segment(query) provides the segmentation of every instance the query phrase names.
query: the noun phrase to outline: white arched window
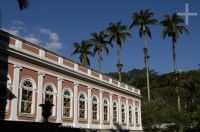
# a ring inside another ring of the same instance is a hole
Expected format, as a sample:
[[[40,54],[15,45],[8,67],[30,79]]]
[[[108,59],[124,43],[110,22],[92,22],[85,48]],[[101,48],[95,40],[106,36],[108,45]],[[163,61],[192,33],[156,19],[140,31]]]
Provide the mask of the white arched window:
[[[92,120],[98,120],[98,100],[96,96],[93,96],[92,99]]]
[[[103,113],[104,117],[103,115],[104,119],[103,117],[104,121],[109,121],[109,115],[108,117],[109,113],[109,107],[108,100],[106,98],[103,103],[103,109],[104,115]]]
[[[64,89],[63,94],[63,117],[69,118],[72,117],[72,93],[70,89]]]
[[[21,92],[20,101],[20,112],[24,114],[32,114],[34,111],[34,85],[33,80],[29,78],[26,78],[22,80],[20,86],[20,94]]]
[[[129,124],[132,124],[133,122],[133,115],[132,111],[133,111],[131,106],[129,106]]]
[[[56,106],[56,98],[55,93],[56,95],[56,89],[54,85],[50,83],[49,83],[45,85],[44,90],[44,92],[45,96],[44,94],[45,100],[44,99],[45,102],[48,101],[52,104],[54,105],[52,109],[52,116],[56,115],[55,114]]]
[[[79,119],[85,119],[86,117],[87,108],[86,107],[86,94],[84,93],[80,93],[79,98],[79,117],[78,115]]]
[[[122,123],[125,123],[125,119],[126,121],[125,116],[125,105],[123,103],[121,106],[121,119]]]
[[[117,122],[118,116],[117,117],[118,113],[118,110],[116,101],[114,101],[113,104],[113,122]]]
[[[139,124],[139,114],[138,107],[136,107],[135,110],[135,118],[136,124]]]

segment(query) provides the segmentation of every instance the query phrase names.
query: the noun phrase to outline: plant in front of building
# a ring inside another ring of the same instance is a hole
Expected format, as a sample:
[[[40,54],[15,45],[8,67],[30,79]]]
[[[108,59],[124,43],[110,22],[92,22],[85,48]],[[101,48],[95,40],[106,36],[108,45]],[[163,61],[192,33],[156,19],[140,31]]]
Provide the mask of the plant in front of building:
[[[43,121],[44,123],[48,123],[48,120],[49,118],[52,114],[52,109],[54,105],[55,104],[53,104],[48,100],[46,100],[44,104],[42,104],[38,105],[42,107],[42,111]]]

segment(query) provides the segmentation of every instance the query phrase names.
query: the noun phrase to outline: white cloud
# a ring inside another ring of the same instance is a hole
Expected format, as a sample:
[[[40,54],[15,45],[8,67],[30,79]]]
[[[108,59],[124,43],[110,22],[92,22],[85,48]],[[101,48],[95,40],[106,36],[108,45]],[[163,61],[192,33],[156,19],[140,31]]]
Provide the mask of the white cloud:
[[[23,35],[25,33],[23,32],[27,30],[26,29],[24,23],[22,21],[18,21],[16,20],[11,22],[12,24],[13,25],[9,27],[11,28],[3,28],[4,31],[5,29],[5,31],[17,36],[20,36],[21,33],[23,36],[22,37],[26,40],[31,42],[35,44],[42,44],[40,45],[48,49],[49,50],[56,52],[62,48],[62,45],[59,39],[60,39],[58,34],[49,30],[50,29],[43,28],[39,28],[39,34],[30,34]],[[48,39],[46,40],[40,40],[35,36],[39,36],[39,38],[46,37],[43,35],[47,35],[48,37]]]
[[[49,39],[49,42],[46,43],[44,47],[52,51],[57,51],[62,48],[62,45],[59,41],[59,37],[57,33],[53,32],[52,33],[49,29],[41,28],[40,29],[40,33],[47,35],[48,35]]]
[[[26,28],[22,26],[13,26],[9,29],[13,29],[24,30],[25,32]]]
[[[40,42],[39,38],[38,40],[34,35],[29,35],[25,37],[24,38],[24,39],[31,42],[35,44],[39,44]]]
[[[13,29],[3,28],[1,29],[11,34],[18,36],[20,35],[20,30],[16,29]]]
[[[55,42],[59,41],[59,37],[58,37],[57,33],[53,33],[49,34],[49,39]]]
[[[24,22],[17,20],[13,20],[11,23],[15,25],[24,25]]]
[[[52,51],[59,51],[57,50],[61,49],[62,45],[60,42],[51,42],[47,44],[44,46],[44,47]]]

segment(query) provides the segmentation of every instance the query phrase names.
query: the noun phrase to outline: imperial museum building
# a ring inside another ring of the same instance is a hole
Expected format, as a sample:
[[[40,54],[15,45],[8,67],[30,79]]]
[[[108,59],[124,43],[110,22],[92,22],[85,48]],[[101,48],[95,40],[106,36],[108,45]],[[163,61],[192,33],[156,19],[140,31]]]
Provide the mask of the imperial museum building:
[[[141,104],[141,97],[140,90],[112,78],[87,67],[81,65],[62,56],[55,53],[7,32],[0,30],[0,119],[8,121],[40,122],[42,122],[42,109],[39,105],[48,100],[54,105],[52,108],[52,113],[48,120],[50,123],[60,123],[64,126],[68,126],[82,128],[98,129],[102,130],[111,129],[116,129],[120,126],[121,129],[133,131],[142,131]]]

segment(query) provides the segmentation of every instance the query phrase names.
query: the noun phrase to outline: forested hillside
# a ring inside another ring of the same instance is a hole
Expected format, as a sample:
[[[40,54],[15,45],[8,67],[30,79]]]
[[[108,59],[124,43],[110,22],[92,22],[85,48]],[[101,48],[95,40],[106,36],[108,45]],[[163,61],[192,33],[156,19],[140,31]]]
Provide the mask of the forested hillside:
[[[146,69],[134,69],[127,72],[122,72],[122,82],[135,86],[141,90],[142,98],[142,115],[143,127],[146,129],[150,129],[150,126],[167,123],[172,123],[177,125],[172,127],[176,127],[184,131],[193,129],[193,131],[199,131],[200,121],[200,69],[190,71],[180,72],[175,75],[174,73],[158,74],[155,70],[150,70],[150,94],[151,99],[150,103],[147,99],[146,75]],[[181,105],[181,109],[182,110],[178,111],[177,100],[177,88],[179,88],[180,101]],[[118,78],[118,73],[109,73],[107,74],[113,78]]]

